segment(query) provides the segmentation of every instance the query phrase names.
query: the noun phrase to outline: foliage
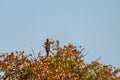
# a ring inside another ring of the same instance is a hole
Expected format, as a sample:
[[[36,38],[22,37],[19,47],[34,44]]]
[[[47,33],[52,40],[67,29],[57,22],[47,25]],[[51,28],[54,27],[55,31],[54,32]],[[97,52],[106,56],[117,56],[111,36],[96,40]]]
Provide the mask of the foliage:
[[[40,51],[37,55],[37,57],[33,57],[33,55],[31,54],[27,55],[26,56],[24,51],[18,51],[14,53],[12,52],[9,54],[5,53],[1,53],[0,56],[0,72],[2,72],[0,78],[0,79],[7,80],[7,79],[12,80],[50,80],[120,80],[120,76],[118,76],[118,74],[120,71],[120,69],[116,68],[113,68],[112,65],[104,65],[97,61],[93,61],[93,62],[89,64],[85,63],[82,57],[84,57],[82,54],[83,48],[81,47],[77,47],[71,44],[69,44],[63,47],[63,48],[59,46],[59,41],[52,41],[51,46],[50,44],[51,48],[50,50],[51,56],[50,54],[48,55],[42,56],[42,54]]]

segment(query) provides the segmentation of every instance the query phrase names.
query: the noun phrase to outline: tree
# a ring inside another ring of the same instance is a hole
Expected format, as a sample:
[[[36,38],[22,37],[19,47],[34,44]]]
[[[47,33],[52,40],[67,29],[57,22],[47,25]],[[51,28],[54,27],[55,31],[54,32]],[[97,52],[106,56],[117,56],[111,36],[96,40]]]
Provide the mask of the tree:
[[[1,53],[0,56],[0,70],[1,74],[0,79],[7,80],[45,80],[120,80],[120,76],[118,76],[118,74],[120,71],[120,69],[118,68],[113,68],[112,65],[104,65],[99,62],[98,61],[98,60],[92,62],[88,64],[84,62],[83,57],[82,51],[85,49],[81,47],[77,47],[71,44],[65,45],[63,48],[59,46],[59,41],[49,41],[51,42],[50,46],[49,53],[53,53],[48,55],[48,53],[46,50],[46,55],[44,56],[42,56],[42,52],[40,52],[38,53],[36,58],[34,58],[32,54],[30,54],[26,55],[24,51],[18,51],[14,53],[12,52],[9,54],[5,53]],[[35,55],[34,52],[33,54]]]

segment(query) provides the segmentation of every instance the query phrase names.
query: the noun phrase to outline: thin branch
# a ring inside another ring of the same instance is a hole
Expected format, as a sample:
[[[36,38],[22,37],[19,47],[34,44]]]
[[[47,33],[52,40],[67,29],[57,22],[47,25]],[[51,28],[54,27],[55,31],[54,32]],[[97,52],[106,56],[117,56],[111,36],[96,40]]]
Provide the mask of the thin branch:
[[[35,60],[37,60],[37,59],[34,52],[33,48],[31,47],[32,52]]]
[[[101,59],[101,56],[94,61],[92,62],[94,63]]]
[[[81,54],[85,49],[86,48],[82,48],[80,51]]]
[[[83,57],[87,55],[88,55],[88,51],[87,53],[83,55]]]

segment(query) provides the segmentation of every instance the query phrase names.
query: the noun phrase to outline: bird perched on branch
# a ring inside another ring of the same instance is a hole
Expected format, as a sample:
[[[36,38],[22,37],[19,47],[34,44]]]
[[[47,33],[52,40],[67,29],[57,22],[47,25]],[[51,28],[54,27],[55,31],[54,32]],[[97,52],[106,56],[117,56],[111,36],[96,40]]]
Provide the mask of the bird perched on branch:
[[[52,42],[49,40],[52,40],[52,38],[47,38],[45,44],[45,49],[48,57],[50,51],[50,47]]]

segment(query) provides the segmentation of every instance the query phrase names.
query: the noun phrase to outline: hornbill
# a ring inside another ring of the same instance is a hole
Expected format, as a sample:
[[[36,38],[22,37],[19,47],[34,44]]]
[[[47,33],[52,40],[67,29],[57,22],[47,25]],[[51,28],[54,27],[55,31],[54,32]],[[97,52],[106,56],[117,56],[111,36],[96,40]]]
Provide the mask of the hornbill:
[[[50,48],[51,42],[49,41],[53,39],[51,38],[47,38],[45,44],[45,49],[48,57],[50,50]]]

